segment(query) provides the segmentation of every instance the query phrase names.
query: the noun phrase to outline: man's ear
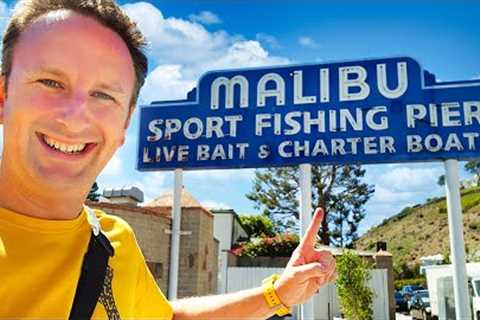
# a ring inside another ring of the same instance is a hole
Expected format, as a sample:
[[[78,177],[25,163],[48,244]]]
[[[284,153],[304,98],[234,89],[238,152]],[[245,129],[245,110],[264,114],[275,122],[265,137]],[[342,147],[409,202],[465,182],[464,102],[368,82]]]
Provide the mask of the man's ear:
[[[0,75],[0,124],[3,124],[4,110],[6,94],[6,80],[5,75]]]

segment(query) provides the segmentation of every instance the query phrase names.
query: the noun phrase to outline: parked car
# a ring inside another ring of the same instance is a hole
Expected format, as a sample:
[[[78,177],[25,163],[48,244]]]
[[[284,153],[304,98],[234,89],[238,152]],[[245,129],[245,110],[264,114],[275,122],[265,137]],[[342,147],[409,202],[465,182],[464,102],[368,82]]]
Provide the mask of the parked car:
[[[469,281],[470,293],[470,294],[472,298],[472,305],[474,317],[474,319],[479,320],[480,320],[480,277],[476,277],[478,278],[473,278]]]
[[[407,302],[408,312],[410,309],[411,303],[411,299],[415,293],[417,291],[421,290],[425,290],[425,288],[421,286],[417,285],[407,285],[402,288],[401,292],[404,298]]]
[[[408,294],[408,295],[413,296],[414,292],[417,291],[421,290],[425,290],[426,289],[422,286],[416,285],[407,285],[402,288],[402,293],[404,296]]]
[[[428,290],[421,290],[415,292],[411,299],[410,314],[413,319],[431,320],[431,309],[429,297]]]
[[[407,302],[401,292],[397,291],[396,290],[395,294],[396,312],[407,312],[408,310],[408,306]]]

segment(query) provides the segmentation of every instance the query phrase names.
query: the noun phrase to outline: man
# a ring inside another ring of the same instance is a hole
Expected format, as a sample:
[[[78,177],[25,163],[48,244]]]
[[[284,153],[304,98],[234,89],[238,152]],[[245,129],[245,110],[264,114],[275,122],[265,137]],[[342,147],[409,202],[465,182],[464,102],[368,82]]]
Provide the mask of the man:
[[[146,74],[147,59],[141,50],[145,41],[137,28],[112,0],[25,0],[18,4],[3,39],[2,74],[0,85],[0,121],[4,128],[4,146],[0,170],[0,272],[2,283],[0,287],[0,318],[67,318],[72,308],[85,254],[89,245],[91,217],[83,204],[93,182],[117,149],[123,144],[127,127]],[[257,288],[226,295],[191,298],[168,303],[148,270],[130,227],[120,218],[97,211],[93,216],[98,218],[102,230],[116,251],[109,260],[102,291],[92,317],[105,319],[134,318],[176,319],[265,318],[307,300],[324,284],[335,279],[335,262],[330,253],[314,250],[315,237],[324,213],[318,209],[308,232],[282,275]]]

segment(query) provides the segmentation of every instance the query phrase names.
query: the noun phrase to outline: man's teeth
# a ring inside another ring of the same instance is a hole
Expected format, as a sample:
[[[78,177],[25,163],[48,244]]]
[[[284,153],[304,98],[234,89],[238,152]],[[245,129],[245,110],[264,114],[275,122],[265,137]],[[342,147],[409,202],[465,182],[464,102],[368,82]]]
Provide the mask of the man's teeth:
[[[71,154],[80,152],[84,150],[86,146],[86,144],[71,145],[67,145],[63,143],[53,140],[45,135],[44,134],[43,139],[47,145],[48,145],[52,148],[65,153]]]

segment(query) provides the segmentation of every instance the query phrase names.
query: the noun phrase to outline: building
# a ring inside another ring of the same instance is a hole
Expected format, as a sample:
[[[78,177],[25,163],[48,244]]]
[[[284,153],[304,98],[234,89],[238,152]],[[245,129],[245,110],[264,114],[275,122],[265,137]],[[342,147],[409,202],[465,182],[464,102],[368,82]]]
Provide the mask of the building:
[[[162,291],[167,295],[168,291],[171,232],[171,209],[173,197],[171,192],[164,193],[149,203],[140,206],[140,200],[143,200],[143,194],[137,187],[110,190],[105,190],[101,202],[86,202],[90,207],[100,209],[109,214],[118,216],[126,220],[133,229],[138,242],[148,266]],[[213,294],[217,293],[218,251],[219,243],[213,236],[214,216],[187,192],[182,190],[182,207],[181,230],[184,231],[180,241],[180,252],[178,298],[193,296]]]
[[[240,220],[236,212],[231,209],[212,209],[211,211],[214,215],[214,237],[219,240],[219,251],[218,293],[227,293],[228,254],[234,244],[240,241],[248,239],[249,236],[244,229]]]
[[[441,265],[445,261],[445,257],[441,254],[437,254],[437,255],[428,256],[424,256],[420,257],[421,266],[420,267],[419,273],[423,275],[427,274],[426,273],[426,268],[429,266],[437,265]]]

